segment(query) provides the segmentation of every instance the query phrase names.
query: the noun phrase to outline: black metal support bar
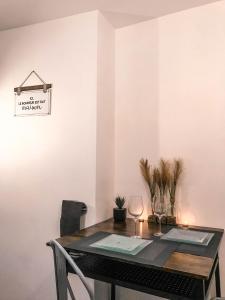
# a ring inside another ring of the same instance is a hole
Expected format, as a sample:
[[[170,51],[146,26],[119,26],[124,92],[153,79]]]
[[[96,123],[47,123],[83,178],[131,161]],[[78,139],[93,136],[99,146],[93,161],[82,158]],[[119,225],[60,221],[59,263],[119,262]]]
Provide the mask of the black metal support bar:
[[[220,277],[219,262],[219,258],[218,261],[215,272],[215,279],[216,291],[216,295],[217,297],[221,297],[221,292],[220,281]]]
[[[115,292],[116,286],[113,284],[111,284],[111,300],[115,300],[115,294],[116,290]]]

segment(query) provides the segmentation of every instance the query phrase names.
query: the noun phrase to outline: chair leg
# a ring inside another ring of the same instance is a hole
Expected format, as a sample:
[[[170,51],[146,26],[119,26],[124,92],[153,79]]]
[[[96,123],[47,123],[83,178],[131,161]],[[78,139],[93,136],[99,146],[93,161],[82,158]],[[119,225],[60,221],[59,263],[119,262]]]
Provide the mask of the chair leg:
[[[64,259],[62,260],[58,254],[54,246],[53,253],[54,257],[55,273],[56,288],[57,296],[57,300],[68,300],[67,285],[67,279],[66,260]]]

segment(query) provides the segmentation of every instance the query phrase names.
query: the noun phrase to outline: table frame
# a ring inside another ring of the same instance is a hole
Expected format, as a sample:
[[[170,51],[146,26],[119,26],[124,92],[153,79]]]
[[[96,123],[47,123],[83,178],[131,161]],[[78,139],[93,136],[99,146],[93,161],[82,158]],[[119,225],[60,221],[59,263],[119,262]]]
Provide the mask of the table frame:
[[[99,275],[89,271],[83,266],[83,271],[86,276],[94,279],[103,281],[111,284],[111,300],[115,300],[115,295],[116,285],[121,286],[154,295],[163,297],[172,300],[206,300],[212,283],[212,279],[215,275],[216,293],[217,298],[221,296],[220,280],[219,259],[218,252],[220,242],[215,249],[215,255],[211,257],[211,265],[208,263],[210,258],[201,257],[202,260],[197,267],[201,269],[198,275],[193,267],[189,266],[190,268],[184,272],[174,267],[174,260],[172,267],[169,259],[164,269],[165,271],[190,277],[195,278],[196,283],[198,286],[198,296],[193,298],[183,296],[169,293],[162,290],[153,289],[126,281],[117,280],[117,279]],[[110,219],[82,230],[78,233],[73,235],[60,238],[58,240],[65,248],[73,241],[79,240],[83,237],[88,236],[99,231],[128,235],[132,235],[132,220],[128,219],[126,224],[114,224],[113,220]],[[146,221],[141,233],[143,238],[148,238],[159,229],[157,225],[149,225]],[[67,300],[64,298],[60,297],[60,293],[59,289],[61,280],[64,280],[60,271],[55,260],[56,283],[58,300]],[[222,239],[223,231],[224,230],[220,229],[201,227],[195,227],[194,228],[220,232]],[[67,273],[71,271],[66,264],[65,267]],[[82,270],[82,263],[80,263],[80,266]],[[166,226],[162,229],[168,229]],[[79,258],[76,262],[79,264]],[[65,295],[65,291],[61,294]]]

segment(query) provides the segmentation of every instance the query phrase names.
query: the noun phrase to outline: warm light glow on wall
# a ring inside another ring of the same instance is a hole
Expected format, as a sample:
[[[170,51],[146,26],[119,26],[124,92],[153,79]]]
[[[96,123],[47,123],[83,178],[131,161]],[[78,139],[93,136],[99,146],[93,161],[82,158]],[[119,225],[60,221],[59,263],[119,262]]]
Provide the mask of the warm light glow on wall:
[[[196,219],[193,213],[189,212],[184,212],[181,217],[181,221],[180,223],[184,225],[195,225],[196,223]]]

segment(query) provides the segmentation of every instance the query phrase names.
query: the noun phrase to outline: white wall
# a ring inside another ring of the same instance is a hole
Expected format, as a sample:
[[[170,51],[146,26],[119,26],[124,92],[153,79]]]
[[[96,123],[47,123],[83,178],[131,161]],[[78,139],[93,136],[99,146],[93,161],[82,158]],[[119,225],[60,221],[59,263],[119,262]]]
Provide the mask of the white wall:
[[[185,167],[184,179],[180,193],[180,219],[195,224],[216,227],[225,228],[225,220],[224,216],[225,206],[225,190],[224,186],[225,178],[225,95],[224,90],[225,66],[225,0],[219,2],[162,18],[159,21],[159,120],[160,156],[167,157],[179,156],[184,159]],[[225,286],[224,282],[225,274],[225,244],[223,240],[221,252],[222,286],[225,295]]]
[[[102,171],[96,170],[96,153],[98,148],[103,152],[106,158],[109,147],[107,140],[101,145],[97,145],[97,138],[99,134],[99,125],[97,113],[104,118],[97,108],[103,99],[108,96],[108,106],[112,106],[113,94],[109,91],[104,91],[102,96],[98,97],[98,89],[97,82],[99,78],[97,64],[102,65],[98,58],[99,12],[93,12],[84,14],[17,29],[0,33],[0,135],[1,139],[0,156],[1,175],[0,180],[0,236],[1,240],[0,255],[1,264],[0,281],[1,299],[7,300],[56,299],[55,291],[52,252],[44,245],[48,240],[59,236],[59,225],[61,201],[67,199],[84,201],[89,206],[85,226],[98,222],[95,208],[101,205],[96,202],[97,189],[101,183],[99,179]],[[53,84],[52,112],[51,116],[37,117],[14,117],[14,101],[13,88],[19,85],[33,68],[48,82]],[[100,202],[104,197],[107,202],[113,193],[111,185],[101,196]],[[110,117],[109,131],[113,132],[113,122],[112,113],[107,112]],[[102,41],[102,46],[112,43],[108,37],[108,41]],[[85,294],[81,291],[81,299],[86,299]],[[113,59],[113,50],[107,58]],[[113,172],[111,164],[108,172]],[[104,31],[104,23],[100,30]],[[112,150],[108,155],[112,158]],[[103,212],[100,218],[104,218]],[[102,150],[104,144],[106,148]]]
[[[115,190],[127,195],[131,193],[146,193],[138,168],[139,157],[149,157],[154,163],[158,157],[170,158],[179,157],[184,159],[185,169],[182,187],[178,194],[179,208],[179,220],[194,224],[225,228],[224,207],[225,191],[224,187],[225,177],[225,118],[224,86],[225,70],[225,30],[225,1],[220,1],[213,4],[203,6],[125,28],[117,30],[116,37],[116,167]],[[225,259],[224,255],[225,245],[224,240],[221,249],[221,270],[223,294],[225,294]],[[121,299],[132,299],[128,296],[122,295]]]
[[[116,137],[116,147],[115,156],[116,160],[115,169],[115,192],[124,196],[128,199],[130,195],[142,194],[147,202],[147,195],[143,187],[144,183],[140,175],[139,164],[139,160],[144,157],[149,157],[154,162],[158,157],[158,88],[157,74],[158,72],[158,38],[157,19],[150,22],[146,22],[116,30],[116,84],[115,88],[116,100],[115,123]],[[147,217],[147,211],[144,216]]]
[[[96,217],[98,221],[106,219],[106,215],[109,219],[112,215],[112,211],[114,194],[114,147],[115,149],[114,124],[114,78],[115,74],[114,70],[115,62],[114,58],[115,42],[115,30],[100,12],[98,15],[98,78],[97,85],[98,89],[97,94],[97,138],[96,145],[97,149],[96,154]]]

